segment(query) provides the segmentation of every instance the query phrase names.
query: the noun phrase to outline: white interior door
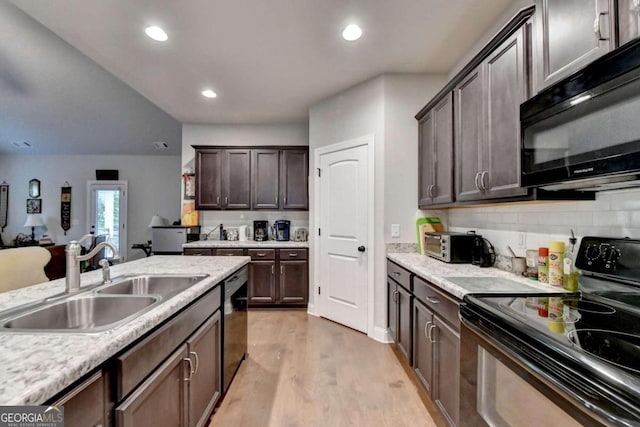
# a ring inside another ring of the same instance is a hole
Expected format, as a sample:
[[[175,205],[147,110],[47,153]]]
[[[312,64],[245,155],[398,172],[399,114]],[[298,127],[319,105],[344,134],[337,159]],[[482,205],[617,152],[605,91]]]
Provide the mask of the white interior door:
[[[126,230],[127,208],[127,181],[90,181],[88,184],[88,222],[89,232],[93,233],[97,236],[102,235],[108,236],[106,240],[112,243],[118,250],[122,260],[125,261],[127,250],[127,235]],[[109,258],[113,256],[112,252],[108,247],[105,252],[105,256]]]
[[[319,225],[320,229],[319,266],[320,291],[318,297],[318,312],[322,316],[360,331],[367,333],[368,317],[369,258],[368,254],[369,202],[372,196],[369,179],[369,146],[365,144],[345,148],[321,154],[319,164],[321,171],[318,181],[319,189]]]

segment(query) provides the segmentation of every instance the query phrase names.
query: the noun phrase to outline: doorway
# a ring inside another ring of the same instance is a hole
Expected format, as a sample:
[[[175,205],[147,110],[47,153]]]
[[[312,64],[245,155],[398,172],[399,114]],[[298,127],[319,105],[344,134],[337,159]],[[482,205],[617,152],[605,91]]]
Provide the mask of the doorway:
[[[315,220],[319,235],[315,241],[315,274],[316,308],[319,315],[369,335],[374,333],[373,320],[373,261],[374,167],[373,134],[315,150],[315,162],[319,168],[315,176],[316,194]]]
[[[105,240],[111,243],[117,248],[123,262],[125,262],[127,246],[126,224],[127,220],[127,181],[88,181],[88,212],[87,219],[88,231],[97,237],[104,236],[99,240]],[[105,257],[108,258],[114,257],[111,249],[105,247]]]

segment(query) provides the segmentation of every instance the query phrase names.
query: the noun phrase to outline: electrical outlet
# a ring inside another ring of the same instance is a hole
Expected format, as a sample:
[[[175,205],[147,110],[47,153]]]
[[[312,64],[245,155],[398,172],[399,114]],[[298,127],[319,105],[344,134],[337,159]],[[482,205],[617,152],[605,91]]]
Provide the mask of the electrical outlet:
[[[518,233],[518,239],[517,248],[520,249],[526,249],[526,233],[522,232]]]
[[[391,237],[394,238],[399,238],[400,236],[400,225],[398,224],[391,224]]]

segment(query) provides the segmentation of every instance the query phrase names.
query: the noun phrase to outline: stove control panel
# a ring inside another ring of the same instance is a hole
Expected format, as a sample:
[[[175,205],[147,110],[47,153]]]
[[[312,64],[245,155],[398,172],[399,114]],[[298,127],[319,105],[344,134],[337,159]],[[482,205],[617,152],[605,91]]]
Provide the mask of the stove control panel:
[[[640,258],[640,241],[631,239],[622,239],[606,238],[586,236],[582,240],[576,260],[576,265],[579,269],[589,272],[616,276],[622,279],[640,281],[640,263],[637,262]]]

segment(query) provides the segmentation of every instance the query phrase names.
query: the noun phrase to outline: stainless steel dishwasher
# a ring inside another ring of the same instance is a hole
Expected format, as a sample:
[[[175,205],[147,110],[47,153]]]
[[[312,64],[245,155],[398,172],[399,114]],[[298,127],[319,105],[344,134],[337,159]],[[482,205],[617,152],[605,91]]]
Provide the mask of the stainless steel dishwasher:
[[[222,394],[226,393],[230,383],[241,363],[245,359],[247,352],[247,312],[248,308],[247,299],[247,288],[248,268],[244,267],[223,282],[224,290],[222,294],[223,325],[222,386]]]

